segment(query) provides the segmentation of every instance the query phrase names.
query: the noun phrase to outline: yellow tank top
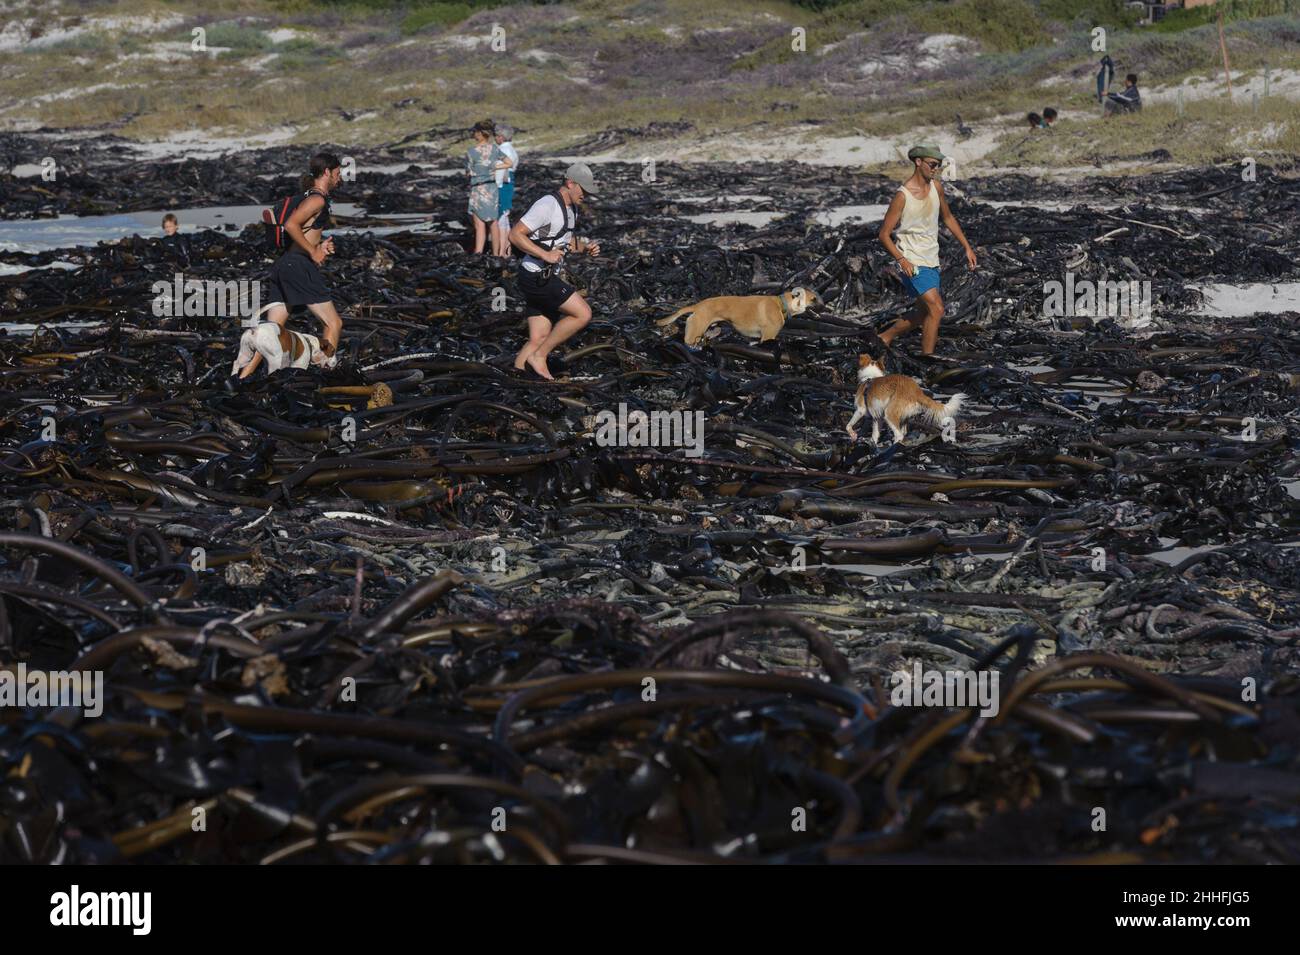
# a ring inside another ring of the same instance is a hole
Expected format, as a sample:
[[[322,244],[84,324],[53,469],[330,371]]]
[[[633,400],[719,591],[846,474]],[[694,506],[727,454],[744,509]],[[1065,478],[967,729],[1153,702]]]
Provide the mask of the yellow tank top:
[[[905,187],[900,186],[899,191],[903,193],[905,201],[896,231],[896,244],[899,250],[913,265],[939,268],[938,228],[940,205],[937,189],[932,181],[927,197],[923,200],[915,198]]]

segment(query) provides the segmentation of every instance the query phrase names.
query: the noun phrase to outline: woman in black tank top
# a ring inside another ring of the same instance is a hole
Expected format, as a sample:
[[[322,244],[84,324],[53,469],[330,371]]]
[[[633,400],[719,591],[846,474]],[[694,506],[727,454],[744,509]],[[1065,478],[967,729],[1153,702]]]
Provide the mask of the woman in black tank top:
[[[322,352],[331,357],[335,354],[341,335],[342,323],[318,267],[334,250],[332,239],[325,238],[323,230],[329,225],[330,209],[329,193],[341,181],[341,163],[336,155],[322,152],[312,157],[309,173],[303,177],[304,196],[284,225],[284,232],[291,244],[286,252],[272,267],[268,276],[269,302],[274,303],[266,310],[266,319],[280,326],[282,345],[290,348],[291,338],[286,327],[291,306],[306,306],[322,323],[325,333],[321,336]],[[251,375],[261,362],[259,353],[240,373],[241,378]]]
[[[306,205],[312,197],[318,197],[323,200],[323,204],[310,223],[304,224],[301,229],[309,245],[318,245],[324,240],[323,231],[329,224],[331,216],[331,202],[327,194],[317,191],[313,185],[307,192],[299,204],[299,209]],[[296,242],[291,242],[285,254],[295,253],[311,256],[305,247]],[[312,232],[321,232],[320,236],[314,237],[307,235]],[[291,216],[289,221],[293,222],[294,216]]]

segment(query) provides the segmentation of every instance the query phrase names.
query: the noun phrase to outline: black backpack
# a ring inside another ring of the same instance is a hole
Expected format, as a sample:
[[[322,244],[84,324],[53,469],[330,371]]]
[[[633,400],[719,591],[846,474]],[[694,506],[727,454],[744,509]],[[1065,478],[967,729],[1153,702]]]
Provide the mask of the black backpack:
[[[272,207],[263,210],[262,215],[268,246],[273,251],[283,251],[288,247],[283,227],[300,203],[310,195],[318,195],[325,199],[325,208],[321,211],[328,216],[330,208],[329,197],[315,189],[310,189],[300,195],[288,196],[276,201]]]
[[[559,203],[564,224],[560,231],[555,236],[533,237],[533,241],[544,249],[549,251],[554,248],[556,242],[570,232],[575,231],[577,219],[577,210],[573,209],[573,219],[575,227],[568,226],[569,218],[568,209],[558,191],[548,194]],[[521,257],[527,254],[517,247],[512,246],[511,251],[514,256]]]

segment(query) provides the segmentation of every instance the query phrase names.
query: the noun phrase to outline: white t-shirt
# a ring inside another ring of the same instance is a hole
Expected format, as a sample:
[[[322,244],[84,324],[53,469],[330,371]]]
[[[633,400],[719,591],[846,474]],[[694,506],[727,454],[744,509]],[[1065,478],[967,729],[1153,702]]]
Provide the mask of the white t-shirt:
[[[555,249],[566,249],[574,235],[572,228],[577,224],[572,206],[566,206],[552,195],[548,194],[539,199],[529,208],[520,221],[528,228],[530,235],[535,241],[557,235],[567,224],[571,229],[553,244],[547,242],[545,246]],[[525,255],[522,261],[522,268],[535,272],[547,267],[547,263],[530,255]]]
[[[495,173],[497,187],[501,187],[507,180],[513,182],[515,178],[515,172],[518,166],[518,154],[511,142],[506,141],[498,145],[499,150],[507,156],[512,162],[512,166],[508,169],[497,169]]]

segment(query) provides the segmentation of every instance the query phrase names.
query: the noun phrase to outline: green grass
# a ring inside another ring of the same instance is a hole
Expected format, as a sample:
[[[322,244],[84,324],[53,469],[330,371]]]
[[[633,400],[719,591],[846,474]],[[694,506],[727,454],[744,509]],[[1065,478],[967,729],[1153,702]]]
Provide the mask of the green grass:
[[[1047,20],[1030,0],[944,0],[919,3],[914,0],[847,0],[824,9],[819,19],[808,28],[812,48],[841,40],[852,33],[875,28],[885,31],[892,27],[923,33],[944,33],[962,35],[978,41],[985,52],[1015,52],[1050,44],[1053,36]],[[733,69],[752,69],[765,63],[787,62],[800,55],[791,51],[788,35],[775,38],[761,49],[735,61]],[[1075,8],[1084,9],[1076,0],[1055,0],[1059,9],[1067,13]],[[1098,7],[1106,7],[1119,0],[1092,0]]]
[[[1155,31],[1163,33],[1173,33],[1215,23],[1221,11],[1226,22],[1300,12],[1300,2],[1296,0],[1219,0],[1217,4],[1187,9],[1174,10],[1152,26]]]
[[[686,120],[695,125],[688,139],[717,141],[720,159],[730,138],[751,136],[797,143],[861,133],[901,141],[920,126],[950,127],[955,111],[984,133],[996,117],[1051,105],[1084,118],[1092,113],[1089,21],[1112,8],[1111,0],[850,0],[816,11],[777,0],[751,0],[727,16],[694,0],[567,0],[564,9],[510,18],[512,53],[539,46],[563,57],[546,63],[509,58],[509,85],[493,86],[481,60],[423,42],[393,50],[407,17],[421,38],[438,33],[452,20],[498,3],[335,4],[312,0],[277,0],[275,11],[300,10],[296,16],[273,18],[253,0],[168,0],[168,7],[209,22],[207,44],[234,48],[230,57],[197,56],[182,64],[117,59],[125,52],[144,52],[156,42],[189,38],[189,24],[155,35],[80,38],[88,63],[73,63],[65,50],[28,49],[0,70],[0,100],[21,104],[33,88],[54,92],[105,82],[131,85],[18,108],[7,115],[53,126],[88,126],[138,113],[120,132],[129,137],[153,140],[188,128],[245,136],[294,125],[299,143],[383,144],[432,125],[462,128],[485,116],[515,121],[531,149],[566,149],[601,129]],[[1190,104],[1178,123],[1157,109],[1105,123],[1077,120],[1034,140],[1008,122],[998,162],[1050,166],[1137,156],[1163,145],[1181,162],[1202,162],[1249,132],[1271,125],[1278,138],[1259,147],[1272,152],[1296,148],[1295,121],[1268,103],[1255,115],[1215,118],[1213,107]],[[978,58],[951,57],[935,75],[886,81],[878,99],[868,99],[819,83],[817,49],[864,29],[875,38],[895,34],[913,42],[921,31],[975,35],[985,50]],[[1122,73],[1135,66],[1145,88],[1221,72],[1216,26],[1177,31],[1108,29],[1108,42]],[[1233,69],[1300,68],[1300,18],[1276,17],[1227,24]],[[767,39],[750,65],[761,68],[787,57],[779,70],[728,73],[731,50],[752,49]],[[311,33],[276,45],[264,33],[284,22]],[[244,55],[278,52],[270,72],[245,69]],[[571,79],[577,63],[606,78],[606,85],[578,86]],[[809,53],[790,53],[790,26],[808,27]],[[715,44],[694,30],[731,25],[738,31]],[[389,108],[405,96],[417,96],[434,111]],[[1038,81],[1082,71],[1077,80],[1045,90]],[[126,0],[135,14],[159,9],[147,0]],[[348,124],[335,109],[377,114]],[[462,154],[467,143],[448,141],[447,155]],[[623,55],[639,59],[635,69],[617,68]],[[540,117],[527,108],[535,101],[548,104]],[[321,61],[348,52],[347,64]],[[604,50],[613,60],[593,61],[594,52]]]
[[[407,36],[433,27],[440,29],[453,25],[467,18],[475,12],[474,5],[468,2],[439,2],[416,8],[404,17],[401,24],[401,32]]]
[[[269,37],[260,29],[231,22],[220,22],[205,27],[205,42],[208,47],[228,48],[236,53],[248,53],[266,51],[274,46]]]
[[[76,35],[41,48],[28,48],[68,55],[102,54],[106,55],[115,54],[119,49],[119,40],[114,36],[101,32],[87,32]]]
[[[1052,35],[1036,9],[1025,0],[956,0],[950,3],[933,4],[909,15],[909,20],[922,32],[959,34],[979,41],[984,49],[1000,52],[1019,51],[1050,43]]]
[[[874,25],[892,16],[908,13],[919,5],[913,0],[848,0],[825,11],[824,19],[829,24],[847,24],[857,27]]]
[[[1181,115],[1172,103],[1148,104],[1141,113],[1105,119],[1080,119],[1059,122],[1052,130],[1033,133],[1024,129],[1004,138],[1002,145],[987,158],[999,167],[1032,166],[1079,166],[1097,164],[1103,169],[1144,159],[1151,152],[1160,147],[1170,151],[1174,162],[1187,165],[1238,163],[1247,155],[1270,164],[1292,166],[1300,152],[1300,119],[1293,103],[1276,96],[1260,102],[1258,113],[1218,100],[1187,101]],[[1266,140],[1261,133],[1268,127],[1274,134]]]
[[[1090,27],[1098,25],[1132,27],[1136,25],[1141,18],[1137,13],[1126,8],[1120,0],[1037,0],[1036,5],[1042,17],[1068,24],[1084,23]]]

